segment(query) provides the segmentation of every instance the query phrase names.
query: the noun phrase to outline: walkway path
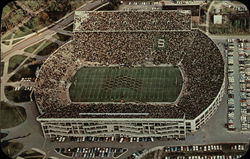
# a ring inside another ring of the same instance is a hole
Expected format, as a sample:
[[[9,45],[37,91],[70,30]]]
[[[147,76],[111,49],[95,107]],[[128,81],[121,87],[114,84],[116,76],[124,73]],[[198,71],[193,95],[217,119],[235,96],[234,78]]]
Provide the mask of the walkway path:
[[[214,4],[215,0],[213,0],[209,6],[209,7],[206,14],[206,32],[209,33],[209,27],[210,21],[209,21],[210,19],[210,15],[211,9]]]
[[[23,3],[19,1],[15,1],[16,4],[20,7],[31,15],[35,15],[34,11],[33,11],[28,7],[25,5],[23,5]]]
[[[237,131],[241,131],[241,123],[240,119],[241,115],[240,98],[240,85],[239,62],[239,52],[237,44],[237,42],[234,42],[234,47],[233,64],[233,68],[234,86],[233,84],[234,92],[234,108],[235,106],[234,115],[234,123],[236,130]]]

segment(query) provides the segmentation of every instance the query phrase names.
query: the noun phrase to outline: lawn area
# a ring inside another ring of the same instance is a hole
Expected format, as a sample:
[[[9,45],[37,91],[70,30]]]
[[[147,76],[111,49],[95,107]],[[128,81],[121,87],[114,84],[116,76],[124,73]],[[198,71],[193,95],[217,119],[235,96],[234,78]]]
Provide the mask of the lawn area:
[[[16,102],[25,102],[30,101],[30,95],[31,91],[29,91],[21,89],[17,91],[15,91],[13,87],[9,86],[6,86],[5,89],[5,94],[9,101],[10,100]]]
[[[1,78],[3,76],[4,66],[4,62],[1,62],[0,68],[1,66],[0,71]]]
[[[0,132],[0,139],[5,138],[3,137],[9,136],[7,135],[9,134]]]
[[[16,32],[15,30],[15,34],[14,38],[22,37],[23,36],[33,33],[33,30],[25,26],[20,27]]]
[[[23,68],[16,72],[10,79],[10,81],[14,82],[22,80],[20,79],[22,78],[26,78],[30,77],[33,78],[37,77],[35,75],[37,68],[41,66],[41,64],[37,64],[33,65],[30,65]]]
[[[22,37],[21,39],[15,40],[13,40],[12,44],[14,44],[24,39]]]
[[[37,55],[44,56],[48,55],[54,52],[59,46],[57,43],[49,41],[48,39],[46,42],[47,43],[45,43],[35,52]]]
[[[45,40],[41,41],[35,44],[30,47],[26,48],[24,51],[29,53],[33,53],[44,41]]]
[[[15,142],[6,142],[2,144],[1,145],[2,150],[5,154],[6,155],[10,157],[14,156],[16,154],[22,150],[24,146],[23,145],[23,144]]]
[[[26,23],[15,32],[15,34],[14,38],[22,37],[37,31],[47,26],[52,23],[47,19],[42,19],[44,18],[42,13],[41,13],[37,16],[33,17]]]
[[[1,40],[9,40],[12,36],[12,34],[10,32],[6,37]]]
[[[1,101],[0,114],[1,118],[0,123],[0,129],[4,129],[14,127],[20,124],[26,120],[26,113],[24,108],[16,106],[12,106],[7,103]]]
[[[46,2],[43,0],[20,0],[20,2],[21,2],[26,6],[31,9],[31,10],[36,11],[45,6],[46,6]]]
[[[4,6],[3,10],[2,11],[2,17],[4,17],[14,10],[14,8],[10,6],[13,4],[9,3],[8,5]]]
[[[53,35],[53,37],[59,40],[65,42],[67,41],[72,37],[70,36],[59,33],[55,33],[57,34]]]
[[[115,102],[123,100],[129,102],[135,102],[139,101],[144,102],[174,102],[179,95],[182,87],[182,76],[179,68],[175,67],[137,67],[133,68],[105,67],[91,67],[87,68],[82,68],[77,72],[71,85],[69,89],[70,97],[73,102]]]
[[[69,31],[73,31],[73,25],[74,24],[70,25],[65,28],[64,29],[64,30]]]
[[[9,73],[10,73],[16,69],[26,58],[27,56],[20,55],[16,55],[12,57],[11,57],[9,61],[8,72]]]
[[[10,44],[10,41],[2,41],[3,44],[8,45]]]
[[[44,155],[36,151],[32,150],[28,150],[19,155],[20,156],[24,158],[37,159],[43,159]]]

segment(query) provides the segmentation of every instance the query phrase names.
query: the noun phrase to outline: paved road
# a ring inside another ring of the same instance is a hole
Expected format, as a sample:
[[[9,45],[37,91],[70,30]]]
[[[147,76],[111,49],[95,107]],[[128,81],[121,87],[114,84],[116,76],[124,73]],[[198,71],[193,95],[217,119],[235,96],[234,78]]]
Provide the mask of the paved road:
[[[234,49],[233,62],[233,67],[234,73],[233,71],[234,82],[233,86],[234,90],[234,103],[235,108],[234,113],[234,123],[236,130],[237,131],[241,131],[241,123],[240,119],[241,115],[240,98],[240,86],[239,63],[239,52],[236,40],[234,43]]]
[[[249,39],[250,35],[213,35],[209,34],[209,37],[216,40],[220,40],[235,39]]]
[[[10,54],[16,51],[21,50],[27,47],[31,46],[36,43],[43,40],[49,35],[49,36],[54,34],[57,33],[57,30],[65,27],[72,23],[74,18],[74,12],[71,12],[69,15],[59,22],[55,24],[51,27],[45,30],[30,37],[24,40],[16,45],[11,49],[3,53],[1,57],[1,61],[3,59]],[[101,0],[97,0],[97,1],[90,2],[78,9],[81,10],[92,10],[101,5],[106,3],[106,2]]]
[[[209,30],[209,25],[210,21],[209,23],[210,18],[210,14],[212,6],[213,6],[215,1],[212,1],[211,4],[210,4],[206,14],[206,31],[208,34]]]

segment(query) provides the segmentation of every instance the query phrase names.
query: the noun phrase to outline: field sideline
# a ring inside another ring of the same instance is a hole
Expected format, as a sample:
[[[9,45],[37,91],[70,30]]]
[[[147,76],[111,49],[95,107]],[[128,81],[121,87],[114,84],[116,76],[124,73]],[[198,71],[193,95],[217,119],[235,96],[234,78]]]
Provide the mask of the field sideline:
[[[72,84],[69,89],[70,98],[74,102],[121,102],[119,101],[130,102],[174,102],[179,95],[182,87],[183,80],[179,68],[175,67],[140,67],[130,68],[122,67],[124,68],[114,67],[91,67],[87,68],[82,68],[78,71],[74,77]]]

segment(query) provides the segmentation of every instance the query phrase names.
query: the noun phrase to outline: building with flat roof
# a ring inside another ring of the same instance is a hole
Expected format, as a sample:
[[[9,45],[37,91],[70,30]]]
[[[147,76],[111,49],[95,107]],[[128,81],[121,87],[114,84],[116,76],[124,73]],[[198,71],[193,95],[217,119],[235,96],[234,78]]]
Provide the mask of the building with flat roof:
[[[222,24],[222,15],[214,15],[214,24]]]

